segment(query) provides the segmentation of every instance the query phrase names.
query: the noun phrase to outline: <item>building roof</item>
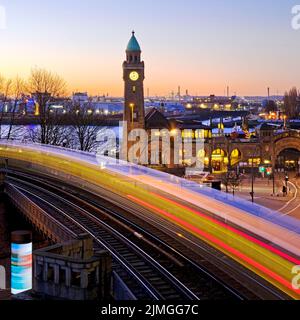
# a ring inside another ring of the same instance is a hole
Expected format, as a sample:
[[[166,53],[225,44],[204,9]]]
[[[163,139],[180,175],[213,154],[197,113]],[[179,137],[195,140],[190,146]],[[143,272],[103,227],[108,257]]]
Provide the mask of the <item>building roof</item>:
[[[190,129],[197,130],[202,129],[207,130],[211,130],[211,127],[203,125],[202,123],[198,121],[188,120],[178,120],[172,119],[170,120],[165,117],[162,113],[155,108],[152,108],[147,111],[145,118],[146,128],[149,129],[167,129],[169,130],[173,128],[177,128],[181,130]]]
[[[155,108],[151,108],[153,109],[148,110],[145,116],[146,129],[170,129],[170,124],[166,117],[159,111]]]
[[[182,130],[189,129],[198,130],[202,129],[206,130],[210,130],[213,129],[209,126],[206,126],[201,123],[201,122],[186,120],[176,120],[176,127]]]
[[[140,46],[135,36],[135,32],[133,30],[132,35],[132,36],[127,46],[126,52],[127,51],[139,51],[140,53],[141,49]]]
[[[277,124],[273,124],[264,122],[264,123],[261,124],[256,128],[260,130],[271,131],[278,130],[280,127],[281,126]]]

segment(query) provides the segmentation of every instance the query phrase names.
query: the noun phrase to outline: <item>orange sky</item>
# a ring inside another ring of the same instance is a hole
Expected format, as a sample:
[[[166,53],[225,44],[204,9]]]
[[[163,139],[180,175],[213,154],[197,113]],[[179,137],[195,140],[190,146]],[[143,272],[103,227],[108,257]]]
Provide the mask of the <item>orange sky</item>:
[[[180,85],[183,94],[187,88],[192,95],[224,95],[225,86],[230,85],[230,94],[247,95],[267,95],[267,87],[271,87],[271,94],[281,93],[293,86],[300,86],[299,62],[300,42],[300,33],[291,28],[291,14],[292,0],[239,2],[228,0],[225,5],[215,0],[171,0],[162,1],[154,0],[141,0],[128,3],[122,0],[105,1],[101,0],[72,1],[72,9],[69,0],[54,1],[20,0],[9,1],[3,0],[7,15],[7,28],[0,31],[1,40],[0,73],[9,77],[20,76],[27,77],[32,67],[45,68],[61,75],[68,83],[69,92],[76,91],[87,91],[91,94],[109,94],[115,96],[123,96],[122,63],[125,57],[125,49],[133,28],[141,46],[146,68],[145,92],[148,87],[151,95],[168,95]]]

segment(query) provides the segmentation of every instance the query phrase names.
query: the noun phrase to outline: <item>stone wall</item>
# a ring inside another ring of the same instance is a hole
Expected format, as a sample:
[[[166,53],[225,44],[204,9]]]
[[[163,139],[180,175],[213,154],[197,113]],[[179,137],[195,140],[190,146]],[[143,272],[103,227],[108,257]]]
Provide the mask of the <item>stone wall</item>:
[[[55,299],[86,300],[104,300],[111,299],[112,295],[111,288],[111,284],[112,262],[110,254],[104,250],[93,254],[93,240],[87,237],[79,240],[71,241],[62,245],[55,245],[44,249],[38,250],[33,253],[34,270],[33,273],[33,292],[38,295]]]

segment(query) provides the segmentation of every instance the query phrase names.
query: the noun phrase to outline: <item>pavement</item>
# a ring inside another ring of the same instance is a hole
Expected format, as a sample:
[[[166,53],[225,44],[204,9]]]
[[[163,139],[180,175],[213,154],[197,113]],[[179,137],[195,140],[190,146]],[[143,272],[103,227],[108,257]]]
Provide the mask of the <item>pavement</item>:
[[[291,173],[289,174],[288,191],[288,195],[284,195],[282,192],[282,188],[285,184],[284,176],[283,175],[277,178],[275,182],[275,195],[273,195],[273,181],[266,178],[256,178],[254,185],[254,202],[261,205],[280,212],[283,215],[288,215],[300,219],[300,178],[295,176],[295,174]],[[251,177],[246,177],[242,182],[240,186],[236,191],[236,195],[245,199],[251,202],[251,195],[250,197],[251,187]]]
[[[293,198],[284,205],[279,211],[283,213],[283,215],[288,216],[292,216],[298,219],[300,219],[300,178],[296,179],[291,179],[293,180],[288,183],[295,192]]]

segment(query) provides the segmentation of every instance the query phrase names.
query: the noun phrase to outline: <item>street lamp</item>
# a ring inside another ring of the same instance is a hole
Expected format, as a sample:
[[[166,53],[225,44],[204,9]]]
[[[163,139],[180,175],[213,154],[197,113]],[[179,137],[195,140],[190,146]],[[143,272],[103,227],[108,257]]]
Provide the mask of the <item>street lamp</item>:
[[[130,105],[129,105],[131,109],[131,118],[132,126],[133,128],[134,116],[134,105],[135,107],[134,103],[130,103]]]
[[[260,145],[256,145],[254,151],[252,155],[252,160],[251,158],[252,162],[251,173],[252,178],[251,185],[251,192],[250,192],[252,203],[254,203],[254,158],[256,154],[257,150],[257,149],[259,146]]]
[[[285,114],[283,118],[284,120],[284,130],[288,129],[287,128],[287,117]]]
[[[273,161],[272,171],[272,175],[273,187],[273,196],[275,196],[275,166]]]
[[[285,175],[285,179],[286,193],[286,197],[288,194],[288,185],[289,179],[288,172],[286,172]]]

